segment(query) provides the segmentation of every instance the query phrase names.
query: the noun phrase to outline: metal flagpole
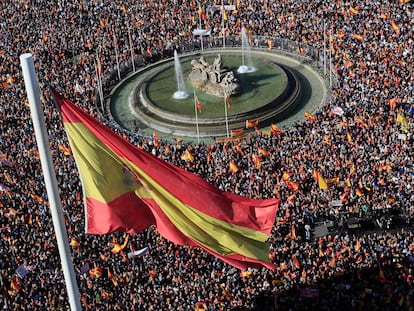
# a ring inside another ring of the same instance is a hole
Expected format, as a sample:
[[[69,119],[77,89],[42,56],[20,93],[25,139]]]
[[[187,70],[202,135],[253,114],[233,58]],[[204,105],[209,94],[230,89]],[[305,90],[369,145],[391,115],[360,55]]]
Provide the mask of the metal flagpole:
[[[80,297],[75,275],[73,264],[69,247],[69,243],[65,226],[56,178],[48,140],[48,134],[46,129],[40,97],[40,90],[34,66],[32,54],[27,53],[20,55],[20,60],[22,68],[24,80],[31,112],[31,117],[33,124],[37,142],[47,193],[59,251],[60,258],[68,295],[71,311],[83,310],[81,308]]]
[[[226,101],[227,97],[226,93],[223,94],[225,95],[224,98],[225,114],[226,129],[227,137],[228,139],[229,137],[229,133],[228,118],[227,107],[227,103]]]
[[[128,33],[130,48],[131,55],[131,59],[133,71],[134,73],[135,71],[134,54],[133,49],[132,39],[130,30],[129,25],[129,24],[127,25],[128,29]]]
[[[326,43],[325,26],[325,21],[323,21],[323,60],[324,72],[324,76],[326,76]]]
[[[98,83],[98,91],[100,99],[101,104],[102,114],[104,114],[105,113],[104,104],[103,90],[102,86],[101,71],[100,67],[102,66],[100,60],[99,61],[99,56],[97,53],[97,62],[95,62],[96,71]]]
[[[330,87],[332,87],[332,44],[333,44],[332,40],[332,36],[330,33],[329,38],[329,73],[330,83]]]
[[[201,13],[202,9],[200,3],[199,6],[199,13],[198,11],[199,17],[199,25],[201,46],[201,51],[205,50],[204,49],[203,43],[203,39],[202,22]]]
[[[221,13],[222,17],[222,23],[223,39],[223,48],[224,50],[226,45],[225,38],[225,29],[224,24],[225,26],[224,19],[224,5],[223,0],[221,1],[222,7],[222,13],[221,11],[222,15]]]
[[[117,67],[118,79],[121,80],[120,66],[119,61],[119,55],[118,46],[118,42],[116,37],[115,28],[113,28],[113,37],[115,48],[115,52]]]
[[[198,144],[200,141],[199,129],[198,120],[198,114],[197,99],[195,89],[194,90],[194,98],[195,112],[196,124],[197,138]]]

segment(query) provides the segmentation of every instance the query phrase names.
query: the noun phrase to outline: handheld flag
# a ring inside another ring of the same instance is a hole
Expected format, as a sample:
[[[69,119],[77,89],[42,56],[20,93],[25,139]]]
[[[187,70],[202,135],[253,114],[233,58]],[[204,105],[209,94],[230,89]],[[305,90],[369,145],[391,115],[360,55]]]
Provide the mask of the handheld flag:
[[[250,120],[246,120],[246,128],[250,129],[253,128],[258,127],[259,121],[257,118],[256,119]]]
[[[221,9],[222,13],[222,17],[225,22],[226,20],[227,22],[228,18],[224,4],[224,2],[222,2]]]
[[[237,165],[236,165],[231,159],[229,163],[230,169],[233,173],[237,173],[239,169]]]
[[[317,170],[314,170],[313,173],[315,181],[318,183],[319,187],[321,190],[325,190],[328,189],[328,185],[326,181],[323,177],[322,174],[321,176]]]
[[[231,137],[234,138],[240,138],[244,136],[244,129],[242,128],[238,129],[231,130]]]
[[[395,32],[398,37],[400,35],[400,31],[399,27],[395,22],[394,20],[391,20],[391,24],[392,28]]]
[[[274,225],[279,199],[257,200],[222,191],[191,172],[167,163],[149,153],[137,148],[86,113],[56,92],[52,91],[56,102],[61,112],[64,124],[79,171],[84,190],[86,222],[86,232],[93,234],[104,234],[118,231],[137,233],[155,224],[159,233],[164,237],[174,243],[192,247],[199,247],[227,263],[245,271],[249,267],[274,269],[275,265],[270,262],[268,238]]]
[[[312,122],[316,120],[316,116],[315,116],[309,112],[305,112],[304,115],[305,119],[310,121]]]
[[[354,36],[352,37],[358,40],[363,41],[364,38],[362,38],[364,37],[358,34],[355,33],[351,36]]]
[[[350,7],[349,10],[349,12],[353,14],[354,15],[358,14],[359,12],[356,8],[352,7]]]

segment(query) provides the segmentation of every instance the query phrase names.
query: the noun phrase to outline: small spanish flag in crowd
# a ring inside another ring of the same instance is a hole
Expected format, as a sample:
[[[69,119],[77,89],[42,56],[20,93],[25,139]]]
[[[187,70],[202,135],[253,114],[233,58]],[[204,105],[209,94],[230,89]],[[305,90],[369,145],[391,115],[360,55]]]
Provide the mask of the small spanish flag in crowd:
[[[360,197],[363,196],[363,193],[361,189],[359,188],[358,187],[355,191],[356,195]]]
[[[108,278],[112,281],[114,286],[118,286],[118,282],[116,278],[112,272],[110,272],[112,271],[108,269]]]
[[[200,301],[196,303],[194,309],[194,311],[206,311],[208,310],[206,304],[203,302]]]
[[[363,39],[363,37],[361,35],[357,34],[354,33],[353,36],[353,38],[358,39],[356,40],[362,41]]]
[[[194,160],[194,155],[190,152],[192,151],[187,150],[182,154],[181,159],[187,162],[193,162]]]
[[[239,169],[237,165],[231,160],[230,163],[230,169],[233,173],[237,173]]]
[[[305,112],[304,115],[305,119],[306,119],[313,122],[314,121],[316,120],[316,115],[315,117],[312,113],[308,112]]]
[[[391,24],[392,28],[395,32],[398,37],[400,34],[400,30],[398,26],[393,19],[392,21],[391,19]]]
[[[352,7],[350,7],[349,10],[349,12],[355,15],[359,13],[359,12],[356,8]]]
[[[294,254],[293,253],[292,257],[294,265],[296,268],[296,269],[300,269],[301,267],[300,263],[296,255]]]
[[[238,138],[244,136],[244,129],[242,128],[238,129],[231,130],[231,137],[234,138]]]
[[[89,273],[91,278],[100,278],[102,276],[103,272],[103,268],[99,267],[95,267],[95,268],[90,269]]]
[[[14,279],[12,279],[10,283],[11,290],[12,288],[14,291],[18,291],[20,290],[20,286],[16,280]]]
[[[320,189],[324,190],[328,189],[328,185],[326,181],[320,173],[316,170],[315,169],[313,173],[315,181],[318,183]]]
[[[271,133],[273,135],[277,135],[284,132],[283,131],[283,130],[279,128],[276,124],[271,124],[270,134]]]
[[[255,120],[246,120],[246,128],[250,129],[253,128],[258,127],[259,121],[258,119],[253,119]]]
[[[256,168],[259,169],[261,168],[261,161],[259,157],[255,154],[252,155],[252,160],[254,163]]]
[[[267,42],[268,46],[268,50],[272,50],[273,46],[273,41],[270,39],[268,39]]]
[[[259,147],[258,150],[258,154],[262,156],[263,157],[265,157],[269,156],[269,151],[266,150],[266,149]]]

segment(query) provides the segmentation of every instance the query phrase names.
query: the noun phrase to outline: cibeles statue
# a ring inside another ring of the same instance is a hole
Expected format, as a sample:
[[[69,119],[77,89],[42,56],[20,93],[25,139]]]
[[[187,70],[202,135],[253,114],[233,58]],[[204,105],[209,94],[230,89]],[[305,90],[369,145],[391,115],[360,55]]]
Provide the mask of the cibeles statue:
[[[208,63],[202,55],[199,60],[195,59],[191,61],[193,67],[191,72],[188,77],[188,79],[195,88],[198,88],[209,94],[221,97],[239,94],[240,92],[240,84],[233,71],[223,66],[223,60],[220,54],[215,58],[212,64]]]

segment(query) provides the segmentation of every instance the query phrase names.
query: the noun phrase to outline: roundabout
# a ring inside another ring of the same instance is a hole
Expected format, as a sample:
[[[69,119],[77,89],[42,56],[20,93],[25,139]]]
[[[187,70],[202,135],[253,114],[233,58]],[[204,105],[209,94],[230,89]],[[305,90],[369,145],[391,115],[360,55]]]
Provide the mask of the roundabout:
[[[190,95],[185,98],[176,99],[173,95],[177,90],[174,61],[170,59],[145,67],[119,83],[112,92],[109,103],[110,113],[114,121],[127,130],[149,137],[155,130],[162,137],[169,138],[175,136],[194,138],[198,136],[203,138],[228,136],[230,130],[243,128],[248,120],[258,120],[260,129],[277,122],[279,126],[288,126],[302,118],[304,111],[315,111],[326,99],[326,89],[323,79],[311,66],[288,56],[261,50],[252,50],[252,58],[256,71],[236,74],[241,86],[240,94],[229,96],[227,103],[224,97],[211,95],[191,85],[187,78],[192,69],[191,62],[201,56],[211,63],[219,54],[227,68],[235,72],[240,64],[240,49],[220,50],[206,50],[202,54],[194,53],[179,56],[186,92]],[[194,103],[196,97],[200,106]]]

